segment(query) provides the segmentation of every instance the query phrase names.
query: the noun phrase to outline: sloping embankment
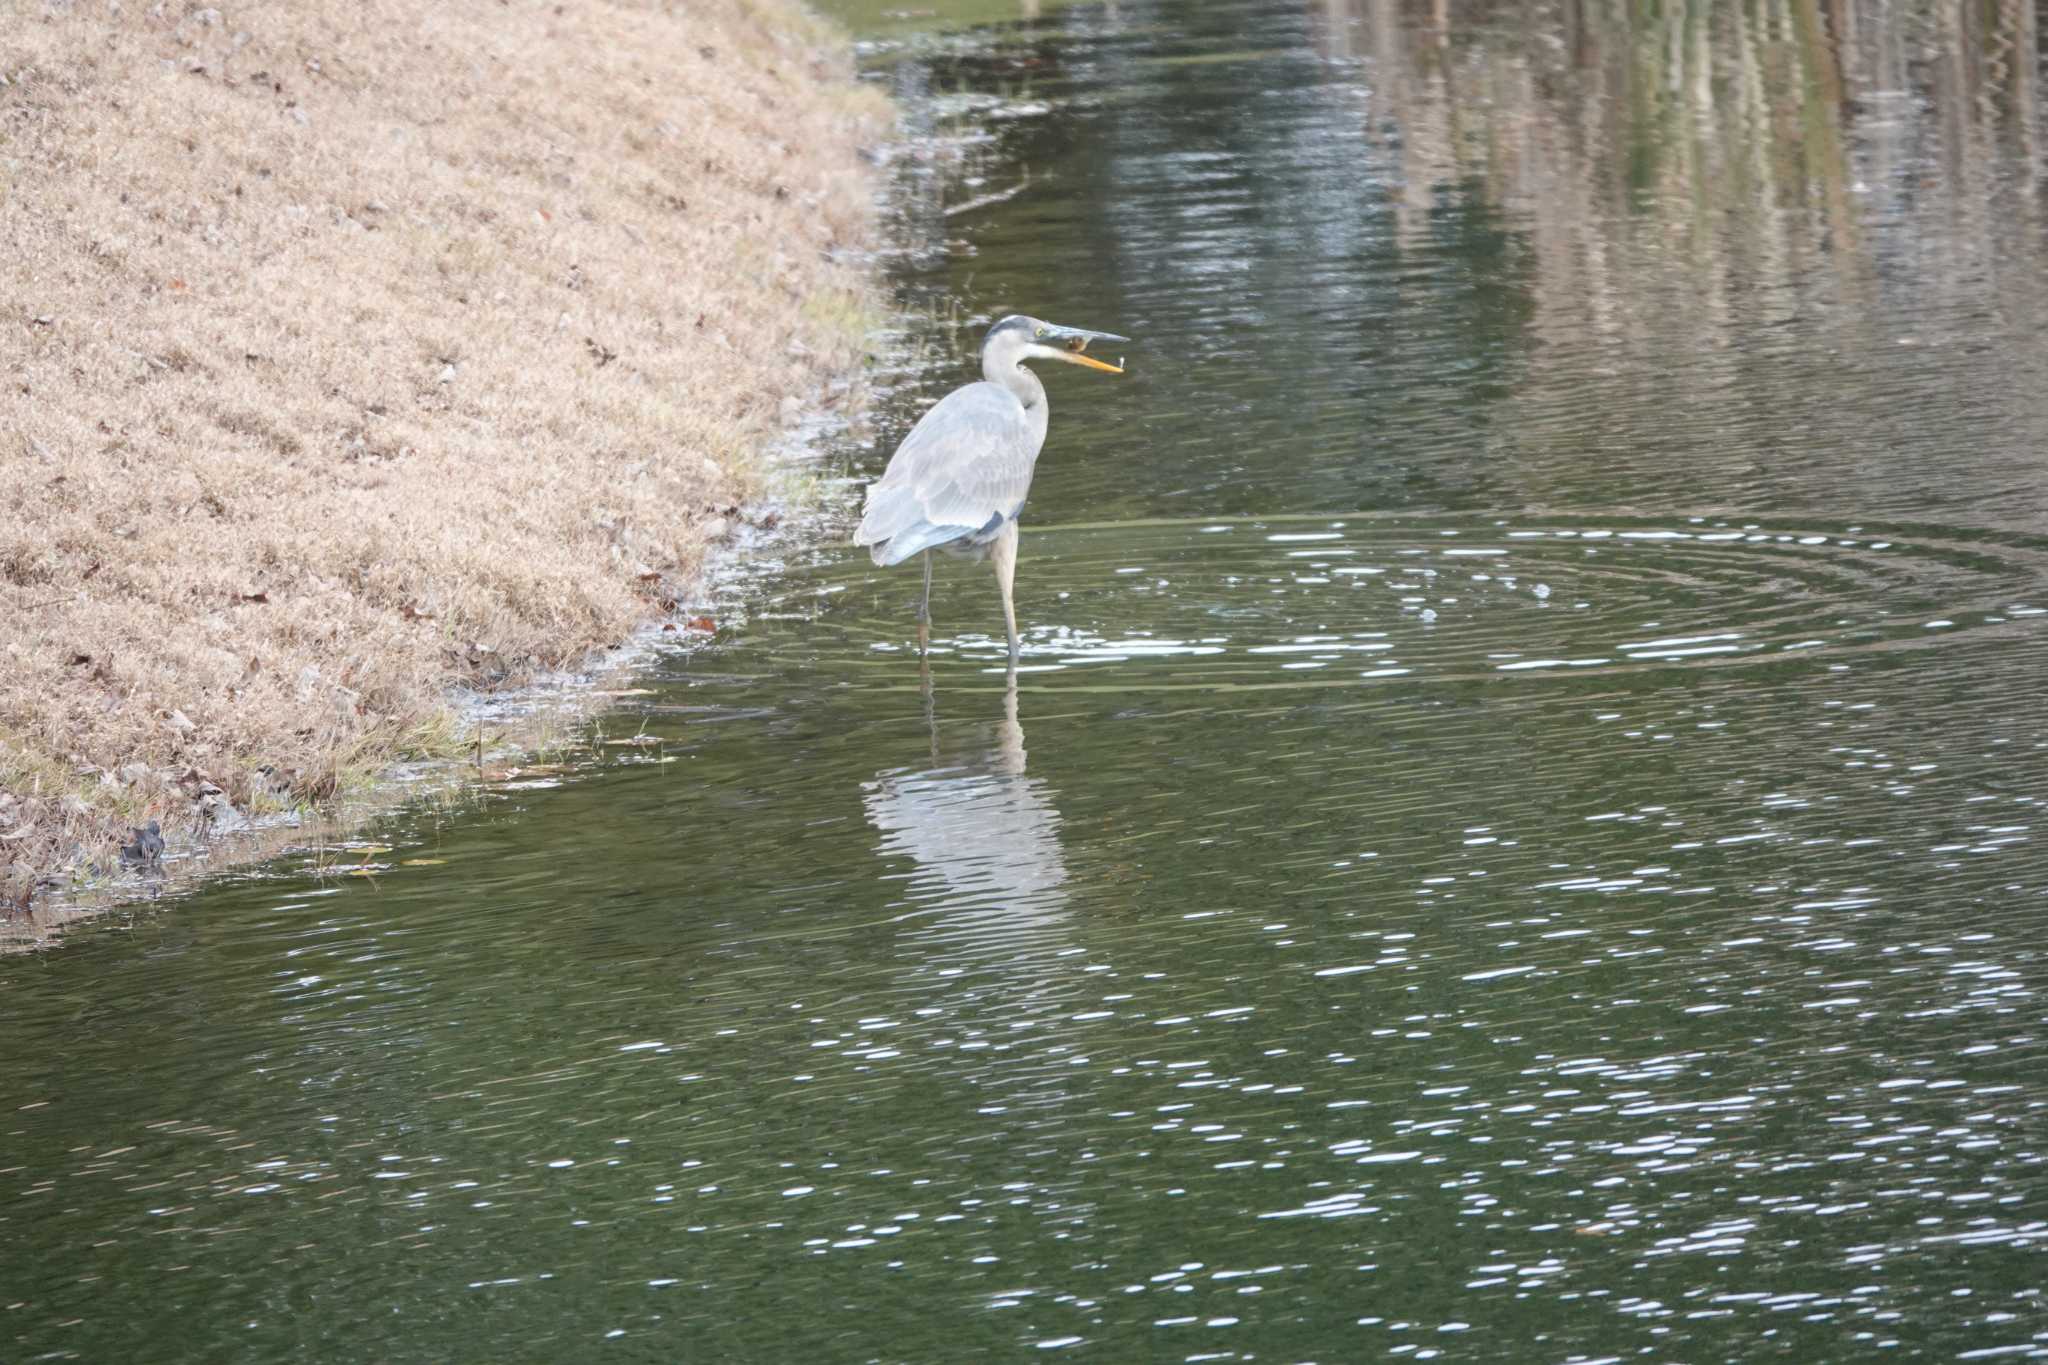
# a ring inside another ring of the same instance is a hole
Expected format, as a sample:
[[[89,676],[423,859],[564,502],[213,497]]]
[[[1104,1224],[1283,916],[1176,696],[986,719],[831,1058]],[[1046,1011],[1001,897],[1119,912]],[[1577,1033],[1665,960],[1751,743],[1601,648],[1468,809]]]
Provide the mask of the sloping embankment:
[[[860,267],[842,262],[870,231],[870,194],[857,148],[880,131],[881,99],[853,84],[840,40],[790,0],[442,4],[427,0],[318,0],[242,5],[24,0],[0,33],[0,675],[0,920],[37,883],[113,857],[126,826],[156,817],[173,837],[220,812],[322,801],[394,757],[451,746],[450,688],[504,685],[582,658],[666,609],[760,475],[756,456],[785,403],[855,360],[867,307]]]

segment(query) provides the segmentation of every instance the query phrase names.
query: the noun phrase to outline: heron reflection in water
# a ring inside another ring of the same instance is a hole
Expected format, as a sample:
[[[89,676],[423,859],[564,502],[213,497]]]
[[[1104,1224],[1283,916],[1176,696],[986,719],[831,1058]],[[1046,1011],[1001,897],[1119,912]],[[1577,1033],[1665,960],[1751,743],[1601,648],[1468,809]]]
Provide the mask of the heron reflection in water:
[[[994,324],[980,348],[984,379],[958,388],[928,410],[898,447],[881,477],[870,486],[855,543],[869,548],[875,564],[889,567],[921,554],[925,584],[918,614],[919,650],[927,648],[933,549],[973,559],[992,558],[1002,603],[1010,658],[1014,664],[1020,651],[1013,596],[1019,520],[1048,427],[1049,409],[1045,387],[1024,362],[1054,359],[1117,375],[1122,368],[1084,354],[1091,341],[1125,342],[1125,337],[1013,315]]]
[[[991,954],[1019,960],[1063,947],[1067,873],[1058,836],[1060,817],[1044,780],[1028,777],[1015,670],[1009,669],[1001,719],[992,729],[975,726],[976,742],[944,752],[929,668],[923,670],[923,695],[930,736],[930,767],[886,771],[863,787],[867,816],[880,835],[882,854],[906,856],[914,863],[908,899],[928,910],[918,936],[947,956],[956,947],[962,957],[986,960]]]
[[[940,725],[927,669],[924,694],[931,764],[886,771],[864,786],[864,801],[885,864],[906,857],[913,864],[897,895],[894,957],[905,973],[897,989],[954,1042],[943,1051],[926,1051],[916,1069],[938,1085],[932,1096],[950,1094],[974,1107],[974,1128],[996,1151],[1041,1150],[1086,1145],[1077,1133],[1094,1125],[1076,1116],[1101,1112],[1087,1097],[1094,1083],[1074,1042],[1089,1025],[1071,1022],[1096,982],[1076,953],[1078,937],[1053,790],[1042,780],[1028,776],[1015,670],[1009,672],[999,720],[983,719],[994,709],[987,693],[973,694],[981,715]],[[1084,1203],[1065,1195],[1051,1204],[1062,1221],[1086,1215]],[[995,1203],[1016,1193],[990,1186],[973,1190]]]

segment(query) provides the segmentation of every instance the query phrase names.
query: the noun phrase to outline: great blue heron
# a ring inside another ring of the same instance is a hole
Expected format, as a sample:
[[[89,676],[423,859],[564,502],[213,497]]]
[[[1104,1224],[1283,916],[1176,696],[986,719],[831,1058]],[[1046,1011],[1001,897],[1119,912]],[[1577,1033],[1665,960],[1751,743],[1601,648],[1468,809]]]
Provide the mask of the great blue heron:
[[[855,543],[869,547],[874,563],[887,567],[921,554],[924,559],[924,589],[918,615],[920,649],[927,644],[932,549],[975,559],[992,557],[1002,600],[1011,662],[1019,653],[1013,594],[1019,515],[1026,500],[1036,460],[1047,433],[1048,405],[1043,383],[1023,363],[1035,359],[1059,360],[1118,375],[1122,368],[1083,354],[1090,341],[1125,342],[1128,337],[1053,324],[1014,314],[994,324],[980,348],[984,380],[958,388],[927,411],[895,451],[881,478],[870,486]]]

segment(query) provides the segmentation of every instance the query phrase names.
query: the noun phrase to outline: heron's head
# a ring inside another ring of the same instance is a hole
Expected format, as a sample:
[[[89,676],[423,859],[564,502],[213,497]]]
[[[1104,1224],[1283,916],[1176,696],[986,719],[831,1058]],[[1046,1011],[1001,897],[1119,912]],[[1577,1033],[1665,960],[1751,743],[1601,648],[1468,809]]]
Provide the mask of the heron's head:
[[[985,369],[992,371],[1034,359],[1054,360],[1083,366],[1113,374],[1123,373],[1122,365],[1109,363],[1084,354],[1090,342],[1127,342],[1129,338],[1109,333],[1059,325],[1022,315],[1010,315],[996,323],[986,337],[982,349]]]

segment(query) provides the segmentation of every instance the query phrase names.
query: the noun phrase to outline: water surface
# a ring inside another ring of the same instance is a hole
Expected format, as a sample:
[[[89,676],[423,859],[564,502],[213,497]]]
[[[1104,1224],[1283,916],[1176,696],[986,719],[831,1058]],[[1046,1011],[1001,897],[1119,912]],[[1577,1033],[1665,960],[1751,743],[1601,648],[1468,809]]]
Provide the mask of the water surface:
[[[968,1360],[1067,1351],[1105,1359],[1813,1360],[2048,1356],[2041,845],[2048,487],[2037,36],[2027,7],[1784,5],[1618,9],[1160,3],[1060,6],[1000,28],[871,41],[866,60],[911,111],[913,140],[894,155],[903,373],[876,413],[816,456],[826,478],[869,478],[925,403],[963,379],[986,321],[1014,309],[1135,336],[1126,379],[1060,372],[1018,577],[1025,667],[1009,680],[987,570],[942,563],[928,673],[910,648],[916,581],[830,539],[739,585],[710,648],[673,657],[571,762],[501,781],[474,807],[396,817],[355,852],[296,855],[0,969],[0,1357],[19,1358]]]

